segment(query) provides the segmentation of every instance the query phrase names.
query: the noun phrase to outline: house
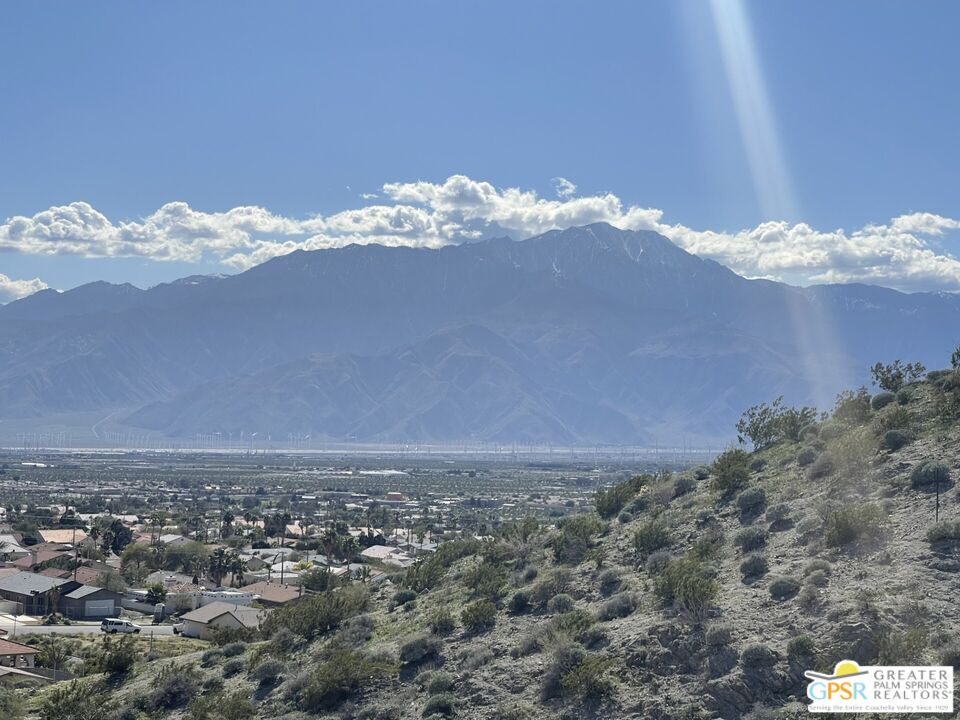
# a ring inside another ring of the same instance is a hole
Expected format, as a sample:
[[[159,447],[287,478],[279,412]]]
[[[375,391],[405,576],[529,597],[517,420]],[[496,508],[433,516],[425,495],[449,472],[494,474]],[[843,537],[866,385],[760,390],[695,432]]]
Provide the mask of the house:
[[[31,668],[35,667],[35,659],[39,651],[33,647],[5,639],[0,639],[0,666],[6,667],[25,668]]]
[[[191,542],[189,539],[181,535],[175,534],[161,534],[158,539],[158,544],[168,547],[173,547],[182,545]]]
[[[73,545],[81,543],[87,539],[87,533],[81,529],[77,528],[70,528],[68,529],[49,529],[39,530],[38,533],[44,543],[51,543],[67,545]]]
[[[210,639],[217,630],[240,629],[244,628],[252,630],[258,628],[263,611],[252,608],[221,602],[214,602],[187,613],[181,617],[183,625],[182,634],[187,637]]]
[[[58,561],[65,562],[69,561],[72,557],[70,554],[59,550],[46,550],[48,549],[36,550],[31,548],[30,554],[20,558],[12,563],[14,567],[24,570],[32,570],[47,567]]]
[[[241,590],[247,592],[251,592],[255,594],[259,603],[265,606],[270,607],[282,606],[301,597],[301,590],[297,587],[285,584],[261,581],[243,587]]]
[[[99,619],[107,617],[115,617],[119,611],[122,595],[113,591],[89,585],[82,585],[60,596],[60,611],[65,617],[81,619]]]
[[[19,539],[14,534],[0,534],[0,559],[9,561],[18,559],[29,554],[29,550],[21,545]]]
[[[21,572],[0,579],[0,598],[18,604],[20,611],[24,614],[38,616],[45,615],[57,611],[59,604],[59,599],[65,593],[75,590],[80,584],[71,580],[54,578],[32,572]]]
[[[394,565],[398,565],[402,567],[412,563],[412,559],[398,548],[382,545],[374,545],[361,551],[360,555],[370,561]]]

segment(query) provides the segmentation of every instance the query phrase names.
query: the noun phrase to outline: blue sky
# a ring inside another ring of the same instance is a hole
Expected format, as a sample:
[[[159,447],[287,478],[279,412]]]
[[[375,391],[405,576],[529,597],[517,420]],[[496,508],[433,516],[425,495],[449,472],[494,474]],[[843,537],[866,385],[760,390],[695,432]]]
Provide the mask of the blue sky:
[[[689,250],[716,258],[743,273],[800,283],[859,280],[908,289],[960,289],[957,249],[960,187],[958,5],[946,2],[552,2],[38,4],[5,4],[0,11],[0,98],[0,302],[47,285],[63,289],[98,278],[147,285],[196,272],[235,272],[292,247],[324,248],[353,241],[436,246],[505,231],[516,237],[565,224],[604,219],[628,227],[658,229]]]

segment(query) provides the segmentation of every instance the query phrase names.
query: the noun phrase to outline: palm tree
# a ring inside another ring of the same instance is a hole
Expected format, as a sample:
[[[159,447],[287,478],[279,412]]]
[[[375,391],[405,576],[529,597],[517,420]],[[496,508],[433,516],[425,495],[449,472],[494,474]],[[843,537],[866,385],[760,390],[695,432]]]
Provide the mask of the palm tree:
[[[234,551],[228,555],[229,565],[229,571],[231,575],[231,585],[243,584],[243,578],[246,567],[245,563],[238,553]]]
[[[223,578],[230,570],[230,559],[223,548],[217,548],[210,556],[207,563],[208,571],[211,578],[217,586],[220,586]]]

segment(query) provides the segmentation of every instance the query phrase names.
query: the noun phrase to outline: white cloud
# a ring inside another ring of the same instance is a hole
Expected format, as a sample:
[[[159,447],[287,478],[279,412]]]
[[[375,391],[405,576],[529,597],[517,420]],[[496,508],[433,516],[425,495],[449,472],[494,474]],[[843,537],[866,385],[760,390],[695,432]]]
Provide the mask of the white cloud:
[[[85,202],[53,207],[29,217],[17,216],[0,225],[0,248],[37,255],[73,254],[91,257],[141,256],[155,261],[215,259],[229,267],[243,269],[297,249],[335,248],[354,243],[433,248],[499,234],[521,238],[554,229],[605,221],[621,228],[658,231],[691,252],[714,259],[749,277],[762,277],[800,283],[866,281],[903,289],[960,289],[960,261],[941,248],[944,236],[960,228],[959,220],[928,213],[913,213],[853,230],[819,230],[803,223],[769,222],[733,233],[700,230],[665,222],[663,210],[626,205],[613,193],[578,196],[575,184],[562,177],[553,180],[557,199],[542,198],[533,190],[502,188],[458,174],[439,183],[426,181],[386,183],[376,197],[379,203],[301,220],[276,215],[263,208],[246,206],[218,213],[201,212],[182,202],[169,202],[147,217],[133,221],[112,221]]]
[[[47,284],[38,278],[30,280],[21,280],[13,279],[3,274],[0,274],[0,304],[22,298],[47,288]]]

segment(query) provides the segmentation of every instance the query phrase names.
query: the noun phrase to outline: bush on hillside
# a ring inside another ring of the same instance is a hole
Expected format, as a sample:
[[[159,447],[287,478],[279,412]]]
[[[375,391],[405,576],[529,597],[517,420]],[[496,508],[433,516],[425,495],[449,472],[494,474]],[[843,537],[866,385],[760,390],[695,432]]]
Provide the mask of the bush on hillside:
[[[870,394],[864,386],[856,390],[844,390],[837,395],[835,406],[832,415],[833,419],[841,423],[852,425],[858,425],[867,422],[871,415],[871,403]]]
[[[740,571],[745,579],[761,577],[767,573],[769,568],[768,562],[765,556],[759,553],[751,553],[740,563]]]
[[[749,477],[749,467],[750,455],[741,449],[732,449],[726,451],[717,457],[711,467],[714,489],[725,495],[731,495],[746,485]]]
[[[929,529],[927,533],[927,538],[928,542],[933,543],[947,542],[954,543],[960,541],[960,521],[942,521]]]
[[[814,640],[809,635],[800,635],[791,639],[787,645],[787,657],[792,660],[800,661],[803,660],[808,660],[816,656],[816,648]]]
[[[673,558],[672,554],[666,551],[658,551],[650,554],[647,559],[644,567],[647,573],[651,576],[656,576],[667,568]]]
[[[876,411],[880,410],[895,401],[897,397],[894,393],[886,391],[878,393],[871,398],[870,405],[873,410]]]
[[[904,447],[911,442],[911,436],[905,431],[897,429],[891,429],[883,434],[882,444],[885,449],[894,452]]]
[[[798,453],[797,462],[800,467],[805,467],[811,465],[816,459],[819,453],[814,447],[805,447]]]
[[[738,507],[742,513],[747,514],[759,513],[766,504],[766,496],[765,491],[761,488],[757,487],[755,488],[749,488],[741,492],[737,497],[736,502]]]
[[[452,717],[455,713],[455,699],[452,694],[445,692],[429,696],[422,713],[423,717],[437,716]]]
[[[453,632],[455,628],[455,622],[453,617],[449,610],[445,609],[440,609],[433,614],[428,621],[428,627],[431,633],[435,635],[447,635]]]
[[[485,600],[480,600],[467,605],[461,613],[461,621],[467,632],[475,634],[488,630],[494,626],[496,621],[496,607],[492,602]]]
[[[558,562],[566,564],[576,564],[582,561],[592,546],[593,539],[604,530],[604,525],[595,513],[569,516],[561,520],[558,527],[558,531],[551,540],[551,547]]]
[[[783,406],[783,395],[769,404],[764,403],[754,406],[744,412],[737,424],[738,440],[742,443],[748,438],[756,451],[784,440],[799,440],[801,430],[816,419],[816,409],[809,407],[796,408]]]
[[[518,615],[523,613],[530,609],[531,604],[530,599],[530,593],[523,590],[517,590],[511,597],[508,603],[507,608],[511,614]]]
[[[878,362],[871,368],[871,373],[874,383],[884,390],[892,392],[897,392],[907,383],[913,382],[921,378],[927,370],[922,363],[904,363],[898,359],[892,363],[885,364]]]
[[[633,544],[637,551],[647,554],[657,550],[659,550],[672,544],[672,538],[668,527],[664,521],[659,518],[653,518],[641,524],[634,533],[633,540]]]
[[[923,488],[940,485],[941,489],[947,487],[950,481],[950,473],[949,468],[945,463],[929,460],[916,465],[911,473],[911,483],[914,488]]]
[[[614,596],[600,607],[597,614],[598,619],[602,621],[607,621],[628,616],[634,612],[639,605],[639,598],[636,594],[629,592],[623,592]]]
[[[828,546],[841,547],[862,539],[870,539],[878,537],[882,533],[886,520],[886,513],[878,506],[872,503],[852,502],[829,507],[823,511],[824,541]]]
[[[358,651],[345,651],[332,654],[304,679],[303,686],[294,690],[294,700],[299,709],[313,714],[336,708],[355,693],[363,683],[369,683],[373,677],[387,673],[391,669],[386,665],[369,659]]]
[[[833,456],[828,452],[823,452],[817,458],[808,470],[808,476],[812,479],[819,479],[827,476],[833,473],[835,468],[835,464]]]
[[[437,656],[440,652],[442,648],[442,642],[436,637],[429,635],[419,635],[404,643],[400,648],[399,657],[401,662],[408,664],[416,664]]]
[[[575,602],[572,596],[566,593],[560,593],[549,600],[547,604],[547,610],[551,613],[556,614],[568,612],[574,608]]]
[[[776,654],[766,645],[759,643],[754,643],[746,646],[741,652],[740,657],[740,665],[746,669],[756,669],[773,666],[776,662]]]
[[[621,587],[622,580],[618,571],[610,567],[599,575],[598,581],[600,592],[605,596],[609,596]]]
[[[730,645],[733,639],[733,630],[731,626],[724,624],[711,625],[705,633],[705,642],[708,647],[726,647]]]
[[[781,576],[772,580],[769,586],[769,592],[772,598],[776,600],[784,600],[794,596],[800,589],[800,583],[794,578],[785,576]]]
[[[365,611],[368,603],[367,588],[359,584],[304,597],[297,601],[272,611],[263,622],[262,629],[265,634],[269,635],[281,628],[286,628],[295,634],[308,639],[337,628],[346,620]]]
[[[746,553],[764,547],[767,541],[767,532],[764,528],[754,527],[744,529],[737,533],[734,539],[734,544]]]

